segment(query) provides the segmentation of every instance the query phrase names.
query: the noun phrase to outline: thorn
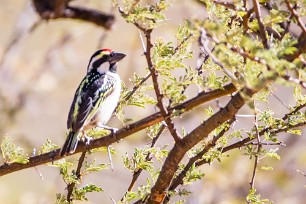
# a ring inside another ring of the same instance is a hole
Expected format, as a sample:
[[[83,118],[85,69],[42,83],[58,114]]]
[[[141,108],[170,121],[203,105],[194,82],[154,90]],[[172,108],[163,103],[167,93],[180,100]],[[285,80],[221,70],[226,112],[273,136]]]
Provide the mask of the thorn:
[[[44,178],[42,174],[38,169],[36,166],[34,168],[39,176],[40,176],[41,179],[44,180]]]
[[[111,168],[112,172],[114,170],[113,165],[111,153],[110,148],[110,146],[107,146],[107,150],[110,163]]]
[[[113,204],[116,204],[115,200],[114,200],[110,194],[109,195],[110,199],[111,199]]]

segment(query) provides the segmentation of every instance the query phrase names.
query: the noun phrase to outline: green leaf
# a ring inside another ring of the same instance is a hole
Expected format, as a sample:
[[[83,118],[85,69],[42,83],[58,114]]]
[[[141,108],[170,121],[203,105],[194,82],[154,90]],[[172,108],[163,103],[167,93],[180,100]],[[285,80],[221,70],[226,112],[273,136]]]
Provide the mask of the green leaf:
[[[67,200],[65,195],[60,194],[56,194],[56,199],[55,204],[70,204]]]
[[[52,143],[50,139],[46,139],[48,140],[41,146],[41,150],[37,153],[39,154],[43,154],[54,150],[60,148],[60,146],[56,144]]]
[[[249,193],[246,198],[246,199],[248,203],[257,204],[270,203],[272,204],[272,202],[271,202],[267,199],[261,199],[261,195],[260,194],[256,194],[256,189],[252,188],[253,189],[250,189]]]
[[[292,134],[301,135],[302,133],[303,132],[299,129],[291,129],[287,130],[287,132]]]
[[[278,148],[274,149],[270,149],[269,152],[268,151],[265,155],[267,156],[275,159],[280,160],[280,156],[277,154]]]
[[[16,147],[16,146],[8,136],[5,136],[1,143],[1,150],[3,158],[5,163],[9,164],[14,163],[20,163],[24,164],[29,162],[29,158],[27,154],[25,154],[23,149],[20,147]]]
[[[261,169],[262,170],[268,171],[273,170],[273,167],[269,166],[262,166]]]
[[[85,186],[84,187],[75,189],[73,193],[73,196],[74,200],[81,200],[81,201],[83,200],[88,201],[88,198],[86,196],[87,193],[92,192],[102,192],[103,190],[103,189],[99,187],[94,184],[89,184]]]
[[[86,160],[85,162],[84,169],[82,173],[83,176],[94,172],[100,171],[106,169],[108,169],[108,165],[104,164],[96,164],[96,160],[94,158],[94,161],[90,163],[89,164]]]

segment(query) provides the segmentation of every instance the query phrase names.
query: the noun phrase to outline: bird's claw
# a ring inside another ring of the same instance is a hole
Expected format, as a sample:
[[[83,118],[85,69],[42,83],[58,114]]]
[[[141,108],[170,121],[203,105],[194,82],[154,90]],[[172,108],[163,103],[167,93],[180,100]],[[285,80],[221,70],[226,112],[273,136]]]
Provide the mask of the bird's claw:
[[[82,141],[85,142],[86,145],[89,145],[91,140],[94,139],[92,137],[88,136],[85,134],[83,134]]]
[[[119,129],[117,128],[113,128],[109,130],[113,133],[111,134],[116,134]]]
[[[87,137],[89,136],[85,137],[85,141],[86,143],[84,144],[89,145],[91,140],[92,140],[92,137]]]

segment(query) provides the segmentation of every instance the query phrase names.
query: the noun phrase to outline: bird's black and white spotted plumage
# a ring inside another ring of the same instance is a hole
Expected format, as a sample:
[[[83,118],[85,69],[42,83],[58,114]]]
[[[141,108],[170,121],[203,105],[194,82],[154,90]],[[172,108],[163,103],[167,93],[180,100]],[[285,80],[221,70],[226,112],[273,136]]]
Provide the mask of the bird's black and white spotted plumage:
[[[108,49],[102,49],[102,50],[95,52],[92,56],[87,69],[87,74],[81,82],[76,92],[68,115],[67,126],[69,132],[65,143],[60,154],[63,156],[75,151],[77,144],[80,132],[84,133],[84,131],[97,126],[103,126],[107,123],[116,107],[120,97],[121,87],[121,81],[119,76],[116,72],[117,64],[118,61],[125,57],[125,55],[121,53],[116,53]]]

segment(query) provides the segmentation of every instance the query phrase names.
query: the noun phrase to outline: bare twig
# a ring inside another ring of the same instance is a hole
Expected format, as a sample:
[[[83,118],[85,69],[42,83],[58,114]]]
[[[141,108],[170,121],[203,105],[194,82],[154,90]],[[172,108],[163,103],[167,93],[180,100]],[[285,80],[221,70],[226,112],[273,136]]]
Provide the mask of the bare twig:
[[[287,110],[290,110],[287,104],[286,104],[282,101],[280,97],[279,98],[276,94],[275,95],[273,91],[270,91],[271,95],[278,101],[279,101],[279,103],[283,105]]]
[[[250,190],[253,189],[254,189],[256,173],[259,160],[259,157],[262,146],[260,137],[258,127],[258,117],[256,108],[256,104],[254,100],[254,112],[255,116],[254,119],[254,124],[256,137],[257,143],[257,151],[255,155],[254,164],[254,166],[252,176],[250,183]],[[248,203],[250,203],[249,201]]]
[[[306,176],[306,174],[298,169],[295,169],[296,171],[297,172],[304,176],[305,178]]]
[[[266,145],[264,146],[285,146],[287,145],[282,142],[282,141],[280,142],[271,143],[267,142],[262,142],[260,143],[262,146]],[[256,145],[257,147],[258,143],[259,142],[251,142],[244,144],[244,146],[252,145]]]

